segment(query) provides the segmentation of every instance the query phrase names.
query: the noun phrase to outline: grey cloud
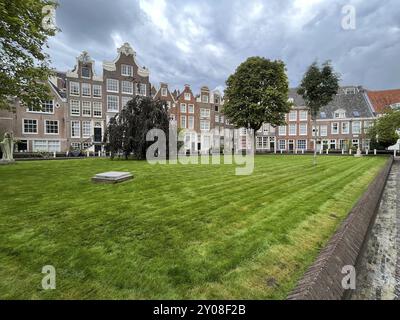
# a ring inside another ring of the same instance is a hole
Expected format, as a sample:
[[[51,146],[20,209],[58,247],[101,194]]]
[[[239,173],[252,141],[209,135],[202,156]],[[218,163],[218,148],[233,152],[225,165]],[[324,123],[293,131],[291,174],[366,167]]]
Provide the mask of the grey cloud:
[[[163,0],[145,0],[147,5],[155,2],[159,4],[146,9],[138,0],[120,0],[116,1],[94,0],[60,0],[60,6],[57,12],[57,22],[62,32],[50,41],[50,52],[53,63],[58,69],[72,68],[80,51],[87,50],[97,62],[97,67],[100,73],[102,60],[112,60],[116,54],[115,41],[130,42],[137,52],[139,62],[151,69],[151,81],[156,84],[161,81],[169,82],[173,87],[181,88],[186,83],[190,83],[196,91],[203,84],[212,88],[223,85],[226,79],[240,63],[250,56],[259,55],[274,59],[282,59],[286,63],[291,86],[297,86],[308,65],[315,59],[322,61],[331,59],[337,71],[342,74],[343,84],[363,85],[372,89],[400,87],[400,65],[398,61],[400,45],[400,8],[397,0],[311,0],[283,0],[258,1],[242,0],[166,0],[163,8]],[[346,31],[341,28],[342,6],[353,3],[357,11],[357,30]]]

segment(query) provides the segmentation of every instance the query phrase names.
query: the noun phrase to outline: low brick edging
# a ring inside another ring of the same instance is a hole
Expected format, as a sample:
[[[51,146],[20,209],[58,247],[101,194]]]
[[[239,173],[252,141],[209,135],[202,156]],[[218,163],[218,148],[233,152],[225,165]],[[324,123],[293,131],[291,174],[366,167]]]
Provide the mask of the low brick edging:
[[[327,245],[320,253],[313,265],[309,268],[298,283],[296,287],[290,294],[287,299],[290,300],[340,300],[344,298],[346,294],[346,290],[342,287],[342,280],[346,275],[341,273],[344,266],[357,266],[358,259],[361,255],[370,227],[373,222],[379,207],[381,197],[389,174],[393,163],[393,157],[390,157],[386,165],[370,185],[367,190],[350,212],[348,216],[330,240]]]

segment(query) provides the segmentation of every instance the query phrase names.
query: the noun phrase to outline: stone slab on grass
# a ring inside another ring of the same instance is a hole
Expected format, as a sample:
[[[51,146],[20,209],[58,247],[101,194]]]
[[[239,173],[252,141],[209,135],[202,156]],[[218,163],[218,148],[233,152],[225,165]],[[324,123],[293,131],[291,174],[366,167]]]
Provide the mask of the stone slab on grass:
[[[114,184],[123,182],[129,180],[133,179],[133,175],[131,173],[127,172],[106,172],[104,173],[96,174],[92,179],[93,182],[98,183],[103,183]]]

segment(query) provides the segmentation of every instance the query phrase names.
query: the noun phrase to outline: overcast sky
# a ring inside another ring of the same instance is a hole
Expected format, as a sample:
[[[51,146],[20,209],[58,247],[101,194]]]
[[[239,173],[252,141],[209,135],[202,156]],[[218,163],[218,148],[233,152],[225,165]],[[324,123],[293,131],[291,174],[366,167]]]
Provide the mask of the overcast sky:
[[[160,81],[167,82],[174,88],[181,88],[186,83],[191,84],[196,92],[201,85],[207,85],[212,89],[224,86],[226,79],[239,64],[251,56],[261,56],[273,59],[280,59],[285,61],[291,87],[298,85],[305,70],[316,59],[322,61],[331,59],[336,70],[342,74],[342,85],[362,85],[370,89],[400,88],[400,0],[112,0],[58,0],[60,4],[56,18],[58,27],[63,31],[49,41],[51,59],[54,67],[60,70],[72,69],[75,63],[75,57],[85,50],[96,60],[96,68],[100,74],[103,60],[115,60],[116,48],[128,41],[135,49],[139,63],[150,69],[152,83],[157,85]],[[342,12],[344,6],[351,4],[356,10],[355,29],[350,29],[352,20],[348,20],[348,11]],[[347,29],[342,26],[343,18]]]

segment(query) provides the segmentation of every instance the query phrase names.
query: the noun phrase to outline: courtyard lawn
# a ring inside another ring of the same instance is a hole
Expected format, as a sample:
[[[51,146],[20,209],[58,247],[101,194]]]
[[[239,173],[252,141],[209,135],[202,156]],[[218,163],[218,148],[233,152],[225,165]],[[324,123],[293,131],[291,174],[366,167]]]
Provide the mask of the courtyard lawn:
[[[285,298],[369,184],[386,162],[387,158],[377,157],[362,158],[329,156],[319,157],[317,169],[312,166],[312,156],[257,156],[254,173],[249,176],[235,176],[233,165],[175,165],[151,166],[145,162],[96,159],[57,161],[20,162],[12,166],[0,166],[0,298],[5,299],[283,299]],[[135,180],[116,185],[95,185],[89,180],[94,174],[106,171],[129,171],[135,174]],[[53,265],[56,269],[56,290],[43,291],[41,268],[46,265]]]

